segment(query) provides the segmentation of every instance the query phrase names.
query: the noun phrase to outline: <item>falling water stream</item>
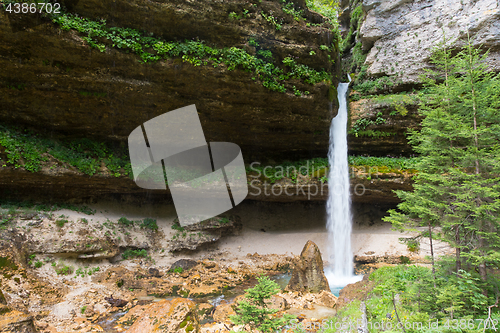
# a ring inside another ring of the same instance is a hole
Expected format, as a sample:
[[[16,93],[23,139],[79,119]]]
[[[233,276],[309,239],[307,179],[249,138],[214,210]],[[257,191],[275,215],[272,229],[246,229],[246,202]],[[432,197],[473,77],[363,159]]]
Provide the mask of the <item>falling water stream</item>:
[[[327,224],[328,236],[327,257],[330,264],[325,270],[326,275],[333,293],[337,295],[340,290],[349,283],[353,283],[362,279],[362,276],[358,276],[354,275],[353,263],[353,255],[351,247],[351,241],[352,223],[350,189],[347,147],[347,122],[348,118],[347,103],[347,92],[349,83],[339,83],[338,90],[338,95],[339,107],[338,114],[332,121],[330,129],[330,143],[328,155],[330,168],[329,175],[329,195],[327,203]]]

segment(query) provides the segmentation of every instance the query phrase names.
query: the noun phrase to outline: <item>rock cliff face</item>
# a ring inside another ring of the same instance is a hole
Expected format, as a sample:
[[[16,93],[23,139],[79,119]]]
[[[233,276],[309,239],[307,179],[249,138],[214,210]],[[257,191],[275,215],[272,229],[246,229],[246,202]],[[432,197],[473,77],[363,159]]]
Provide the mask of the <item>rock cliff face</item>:
[[[413,83],[418,82],[418,76],[424,68],[428,67],[428,61],[432,50],[438,42],[443,41],[443,34],[450,40],[449,45],[459,47],[467,41],[468,32],[472,37],[473,44],[491,50],[487,61],[493,70],[500,71],[500,3],[496,0],[460,1],[432,0],[419,1],[403,0],[394,1],[384,0],[365,0],[361,3],[366,16],[360,29],[359,36],[364,51],[369,53],[364,64],[368,65],[368,74],[376,77],[388,75],[397,75],[403,83]]]
[[[286,83],[287,93],[276,92],[265,88],[255,75],[239,69],[231,70],[226,66],[197,65],[182,60],[181,56],[153,63],[142,64],[138,56],[107,46],[104,52],[91,48],[75,30],[63,31],[48,19],[35,14],[10,14],[0,9],[0,97],[0,118],[2,122],[19,123],[64,133],[71,136],[124,141],[133,129],[148,119],[183,106],[196,104],[207,141],[229,141],[240,145],[246,158],[295,158],[326,153],[328,146],[328,130],[331,118],[337,114],[331,91],[336,85],[338,66],[338,48],[330,27],[320,15],[309,11],[302,0],[293,3],[294,8],[302,11],[303,19],[296,21],[292,15],[285,13],[279,1],[264,1],[252,3],[245,1],[152,1],[138,0],[98,1],[67,1],[65,6],[72,13],[95,20],[106,19],[108,27],[123,27],[137,29],[168,41],[199,40],[214,48],[236,47],[261,58],[259,51],[269,51],[273,62],[279,67],[283,67],[282,60],[286,57],[293,57],[303,64],[318,71],[324,70],[331,74],[331,81],[312,85],[296,79]],[[293,93],[294,89],[310,92],[299,97]]]
[[[341,2],[342,11],[340,16],[341,30],[346,39],[343,43],[343,72],[356,74],[352,88],[365,97],[398,93],[407,94],[414,89],[421,89],[420,76],[426,68],[431,68],[430,57],[435,47],[446,38],[448,47],[458,51],[467,41],[469,35],[474,46],[489,50],[487,61],[492,71],[500,71],[500,3],[496,0],[460,1],[430,0],[419,1],[413,0],[345,0]],[[413,153],[404,136],[408,128],[418,129],[420,120],[417,113],[418,103],[406,103],[408,114],[402,115],[395,112],[394,103],[374,103],[368,100],[357,102],[359,96],[351,95],[353,103],[351,103],[351,132],[349,136],[349,146],[352,154],[387,155],[407,155]],[[361,133],[353,133],[358,119],[363,120],[356,125],[369,124]],[[384,120],[378,123],[374,122],[378,113]]]

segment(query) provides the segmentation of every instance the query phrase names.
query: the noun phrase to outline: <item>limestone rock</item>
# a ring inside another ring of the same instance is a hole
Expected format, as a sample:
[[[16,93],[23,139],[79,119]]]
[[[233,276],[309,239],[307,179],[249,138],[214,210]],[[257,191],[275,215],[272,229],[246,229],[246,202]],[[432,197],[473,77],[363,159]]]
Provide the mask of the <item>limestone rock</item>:
[[[269,308],[274,309],[280,310],[281,311],[285,310],[289,308],[289,306],[285,298],[281,296],[277,295],[272,295],[270,299],[266,301],[267,304]]]
[[[182,268],[183,271],[188,270],[196,266],[197,264],[198,263],[194,260],[190,259],[180,259],[178,260],[172,264],[169,270],[172,271],[173,271],[177,268]]]
[[[292,273],[292,276],[285,290],[294,291],[301,291],[318,292],[322,290],[330,290],[328,282],[323,270],[323,263],[320,251],[316,244],[309,240],[305,245],[301,253],[300,257],[296,260],[294,269]]]
[[[170,251],[177,251],[186,249],[189,250],[195,250],[203,245],[216,242],[222,237],[226,235],[233,235],[238,233],[242,226],[240,216],[231,216],[229,217],[216,217],[197,223],[185,226],[182,232],[180,230],[170,242]],[[177,217],[173,223],[178,223]]]
[[[35,333],[36,331],[33,322],[33,316],[14,310],[5,314],[0,316],[0,333]]]
[[[106,297],[105,299],[111,306],[119,308],[120,307],[124,307],[126,304],[127,306],[128,301],[121,299],[114,299],[112,295],[111,297]]]
[[[143,333],[158,332],[162,331],[176,333],[185,333],[193,330],[193,328],[197,323],[194,322],[194,317],[190,315],[195,306],[194,302],[190,300],[181,298],[177,298],[170,301],[164,300],[151,304],[134,323],[127,332],[130,333]]]
[[[200,321],[206,321],[210,315],[211,315],[214,310],[214,306],[212,304],[206,303],[202,303],[197,306],[197,311],[198,317]]]
[[[376,77],[384,75],[396,75],[404,82],[416,82],[423,68],[429,67],[428,61],[433,47],[443,39],[443,31],[453,45],[462,46],[467,40],[467,31],[473,38],[474,46],[482,45],[486,49],[491,48],[487,63],[493,70],[500,71],[500,8],[497,0],[459,1],[435,0],[423,1],[416,1],[400,0],[396,1],[382,0],[363,0],[363,9],[366,13],[366,17],[360,29],[360,38],[364,50],[369,52],[365,63],[368,67],[368,73]]]
[[[224,322],[229,321],[230,316],[235,315],[236,313],[233,308],[232,306],[234,305],[226,303],[222,303],[218,306],[217,306],[215,310],[213,315],[213,319],[217,322]]]
[[[314,303],[324,306],[332,308],[336,306],[337,301],[337,297],[330,292],[331,291],[323,290],[317,295],[316,295]]]

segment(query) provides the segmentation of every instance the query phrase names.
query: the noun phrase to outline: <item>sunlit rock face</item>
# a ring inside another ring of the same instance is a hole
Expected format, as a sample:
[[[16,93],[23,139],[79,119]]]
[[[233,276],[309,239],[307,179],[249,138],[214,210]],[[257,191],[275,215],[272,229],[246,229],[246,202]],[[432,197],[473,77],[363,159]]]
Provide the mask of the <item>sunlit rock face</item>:
[[[460,1],[434,0],[419,1],[403,0],[363,0],[362,5],[366,16],[360,30],[359,37],[365,52],[369,51],[365,64],[368,65],[368,74],[376,77],[387,75],[396,76],[405,83],[416,83],[423,68],[430,66],[428,61],[433,49],[445,37],[450,40],[448,44],[458,47],[462,46],[467,42],[468,34],[472,37],[473,45],[489,49],[488,64],[493,70],[500,71],[500,3],[496,0]]]

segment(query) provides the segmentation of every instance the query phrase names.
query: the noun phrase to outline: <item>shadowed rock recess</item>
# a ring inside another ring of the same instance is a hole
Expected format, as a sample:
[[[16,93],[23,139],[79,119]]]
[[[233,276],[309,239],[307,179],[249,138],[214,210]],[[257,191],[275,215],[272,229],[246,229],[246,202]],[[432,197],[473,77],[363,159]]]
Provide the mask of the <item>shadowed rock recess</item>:
[[[95,37],[94,43],[102,45],[102,49],[91,47],[86,32],[77,32],[78,28],[67,29],[43,14],[12,14],[0,9],[0,123],[29,129],[46,138],[71,139],[84,138],[126,146],[127,138],[132,130],[149,119],[169,111],[192,104],[196,105],[207,142],[234,142],[240,146],[246,162],[294,160],[327,155],[330,123],[337,111],[336,88],[340,70],[338,38],[324,17],[307,9],[304,0],[290,1],[303,18],[298,20],[283,10],[284,3],[277,1],[146,1],[142,0],[92,1],[61,1],[65,13],[96,22],[105,22],[105,29],[130,28],[147,37],[152,36],[166,42],[199,42],[215,50],[235,48],[275,66],[285,74],[294,70],[282,61],[291,58],[299,70],[314,71],[327,78],[310,83],[306,76],[283,79],[281,92],[268,89],[264,78],[241,65],[231,68],[227,64],[204,60],[197,62],[188,56],[181,54],[146,63],[128,47],[118,48],[106,37]],[[116,194],[143,195],[147,193],[125,177],[114,178],[108,174],[99,172],[89,177],[70,167],[45,167],[34,173],[4,163],[8,152],[0,144],[0,183],[3,193],[10,198],[40,198],[39,194],[50,192],[53,200],[100,198]],[[170,196],[164,192],[155,196],[162,201]]]
[[[244,1],[160,1],[128,0],[106,1],[66,1],[67,10],[71,13],[97,21],[105,19],[108,27],[132,28],[165,41],[199,41],[215,49],[236,47],[250,54],[270,58],[263,51],[270,51],[274,65],[284,69],[283,58],[291,57],[317,71],[326,71],[331,79],[312,85],[296,79],[285,81],[286,93],[272,91],[264,87],[255,74],[240,69],[229,70],[227,66],[197,65],[184,60],[180,56],[146,64],[140,62],[140,57],[116,48],[109,43],[104,52],[90,47],[82,38],[86,36],[73,30],[65,31],[48,19],[36,15],[10,14],[0,9],[0,66],[1,122],[18,123],[56,131],[75,137],[91,137],[95,139],[125,141],[132,130],[145,121],[164,113],[191,104],[196,104],[207,141],[234,142],[242,148],[245,158],[298,158],[327,153],[329,124],[336,111],[331,91],[337,84],[338,62],[338,43],[328,23],[318,26],[307,27],[305,22],[320,23],[325,19],[318,14],[308,11],[303,1],[294,2],[296,7],[302,9],[305,20],[298,22],[284,12],[279,1],[248,2]],[[282,22],[279,31],[260,14],[272,13],[278,22]],[[294,89],[309,93],[298,97],[294,93]]]

